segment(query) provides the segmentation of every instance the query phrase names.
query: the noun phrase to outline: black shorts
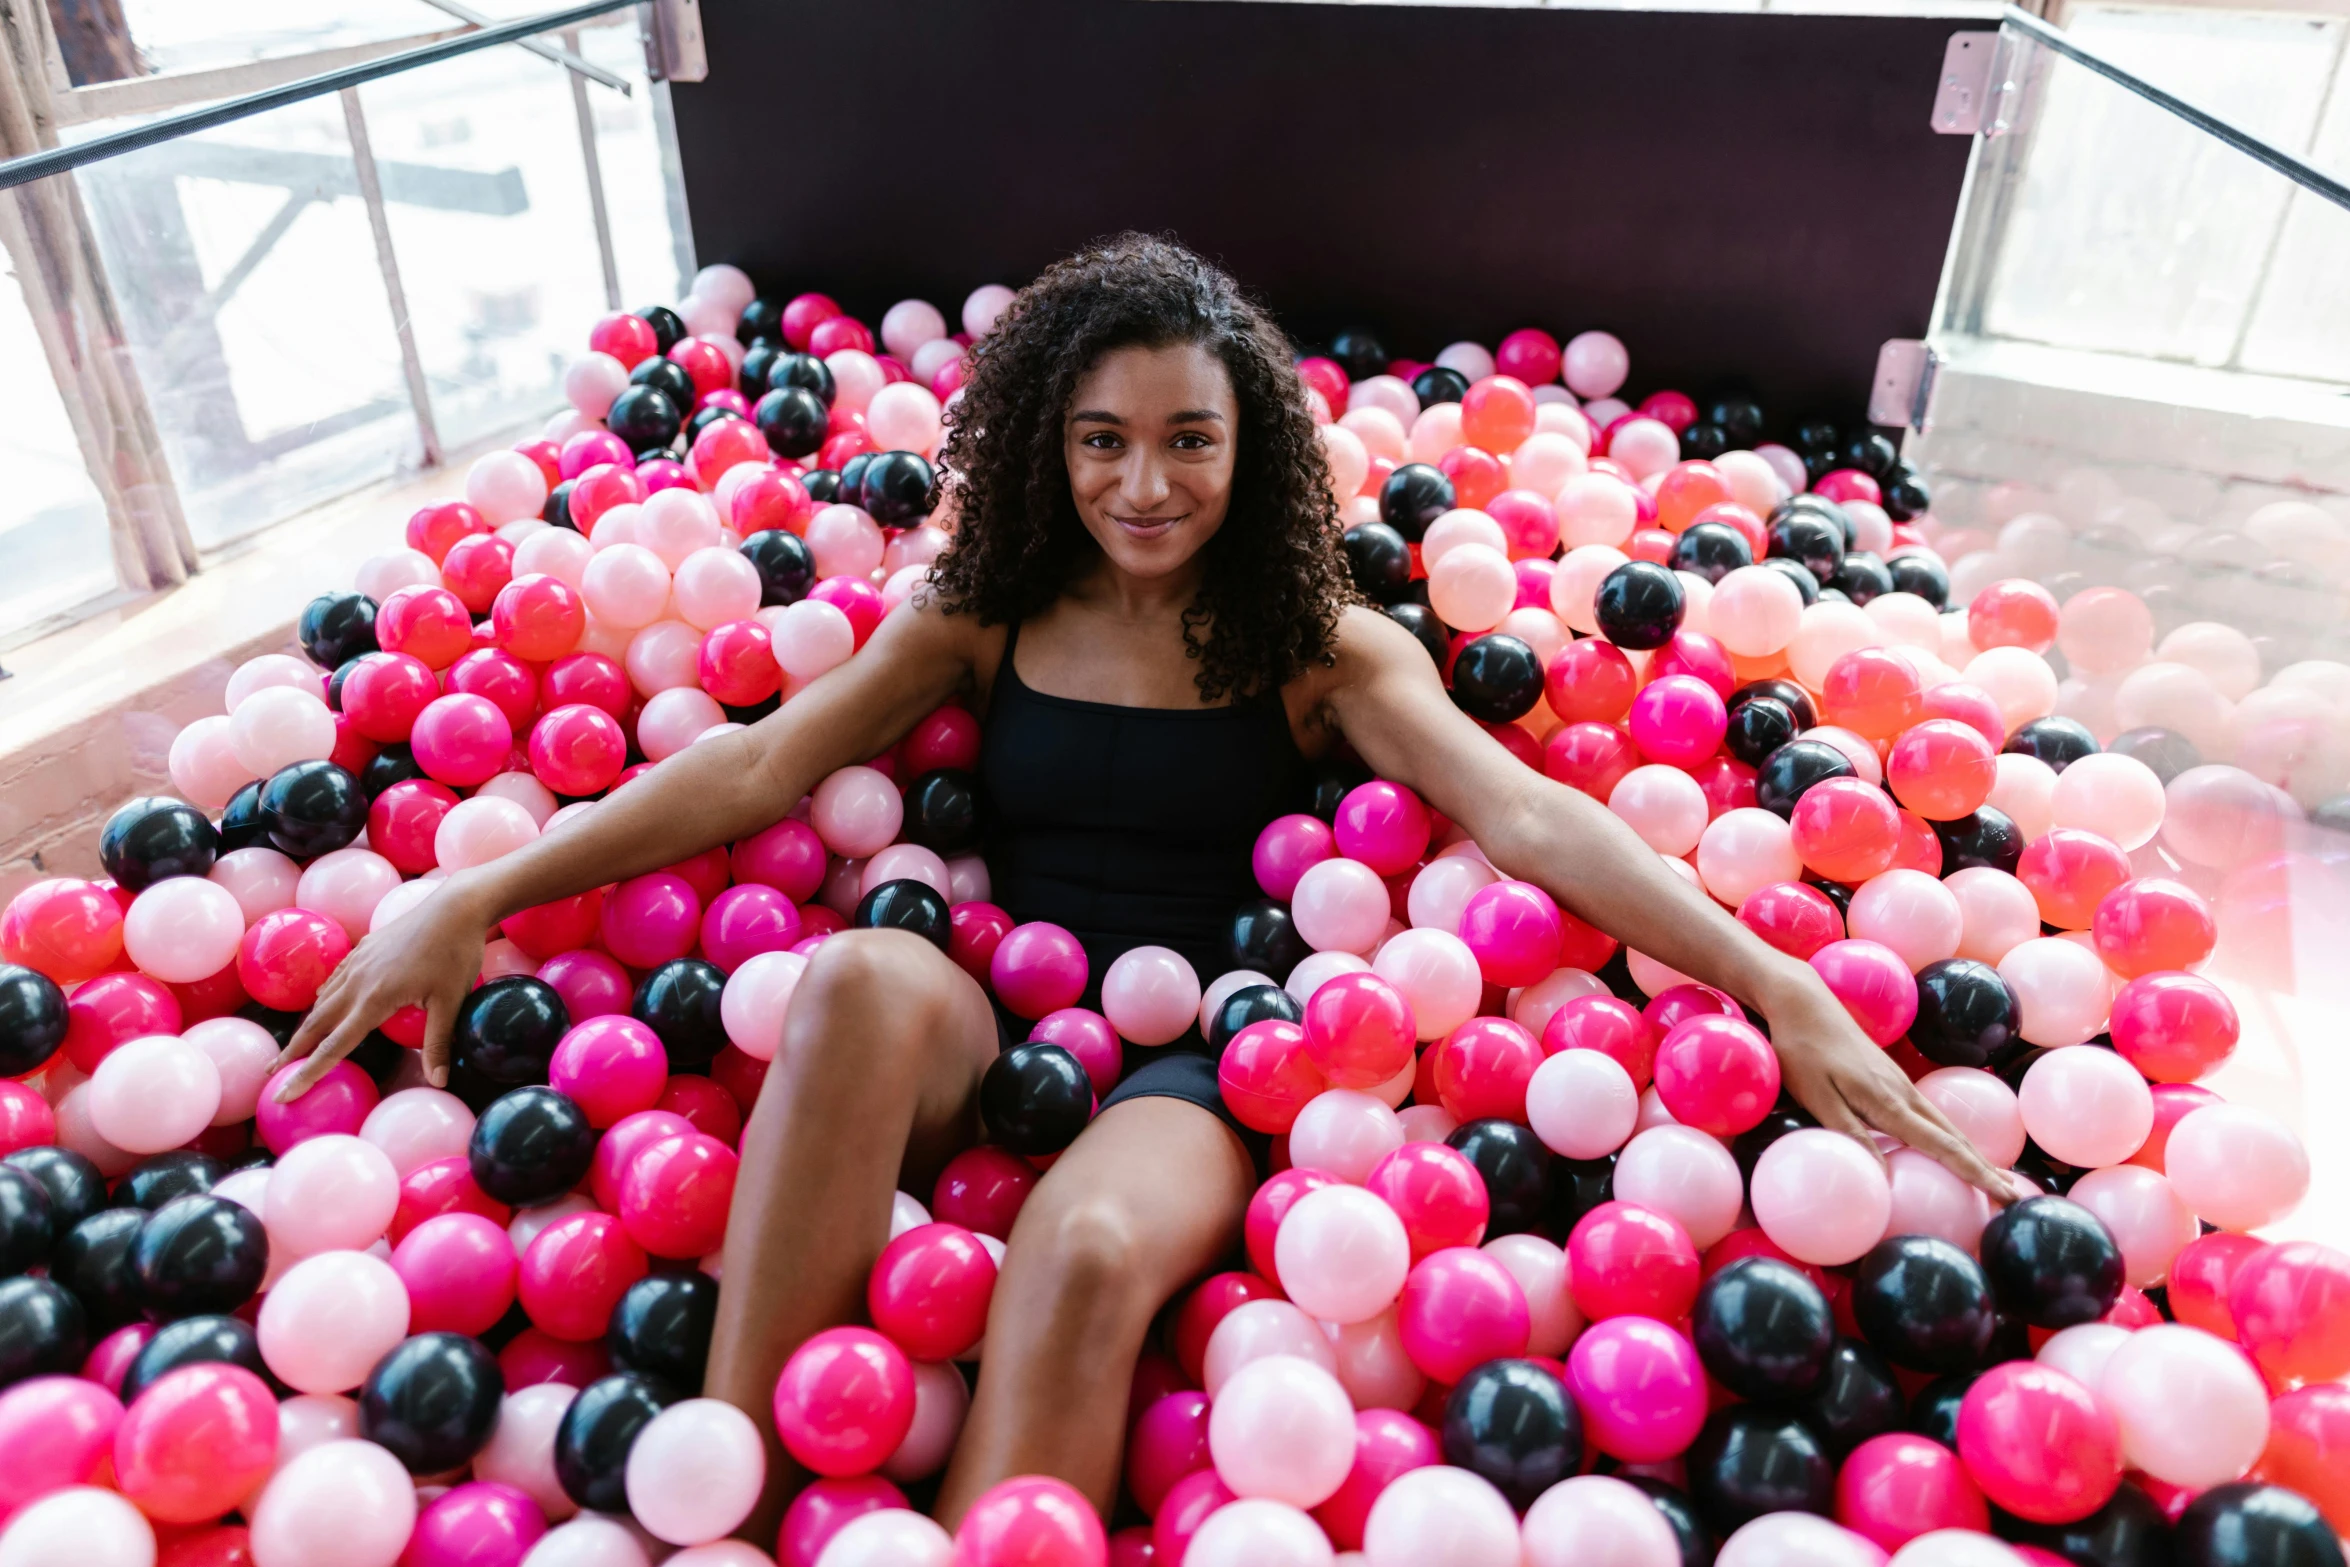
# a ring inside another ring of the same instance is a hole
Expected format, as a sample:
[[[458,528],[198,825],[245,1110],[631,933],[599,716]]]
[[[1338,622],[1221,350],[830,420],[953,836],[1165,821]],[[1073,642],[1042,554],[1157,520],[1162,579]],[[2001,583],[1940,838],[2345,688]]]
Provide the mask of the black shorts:
[[[1269,1138],[1241,1124],[1222,1100],[1217,1063],[1195,1025],[1177,1040],[1160,1047],[1127,1046],[1124,1076],[1100,1102],[1100,1111],[1129,1100],[1152,1097],[1169,1097],[1192,1103],[1218,1117],[1240,1137],[1261,1172],[1267,1166]],[[1026,1041],[1033,1025],[992,1000],[1001,1051]]]

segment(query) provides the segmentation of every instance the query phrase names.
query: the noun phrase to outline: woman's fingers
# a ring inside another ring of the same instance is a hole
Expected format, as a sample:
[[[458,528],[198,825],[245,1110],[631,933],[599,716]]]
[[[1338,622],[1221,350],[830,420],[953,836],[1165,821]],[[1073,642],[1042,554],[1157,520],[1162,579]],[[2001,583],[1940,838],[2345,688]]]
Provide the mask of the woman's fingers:
[[[437,995],[428,999],[426,1006],[427,1021],[422,1051],[426,1080],[432,1087],[445,1087],[448,1080],[454,1020],[462,1000],[462,995],[455,998]]]
[[[337,967],[321,987],[310,1010],[306,1013],[273,1065],[273,1070],[313,1054],[339,1021],[345,1009],[343,991],[338,982],[345,969]]]
[[[366,1029],[358,1024],[363,1012],[358,1007],[346,1006],[322,1038],[300,1058],[302,1063],[280,1086],[274,1096],[278,1103],[287,1103],[298,1099],[319,1081],[365,1037]],[[287,1055],[292,1056],[293,1046],[289,1045]]]
[[[1992,1166],[1965,1136],[1931,1103],[1907,1084],[1898,1093],[1873,1082],[1859,1089],[1863,1110],[1875,1126],[1930,1157],[2003,1206],[2018,1194],[2011,1175]]]

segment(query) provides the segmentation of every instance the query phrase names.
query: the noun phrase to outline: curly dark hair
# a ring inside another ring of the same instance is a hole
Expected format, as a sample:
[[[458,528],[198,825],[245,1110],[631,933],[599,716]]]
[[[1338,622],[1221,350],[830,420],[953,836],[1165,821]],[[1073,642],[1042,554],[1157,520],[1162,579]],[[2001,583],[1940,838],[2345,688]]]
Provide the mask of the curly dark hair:
[[[936,562],[932,583],[949,612],[977,614],[982,624],[1012,623],[1045,610],[1099,550],[1076,512],[1064,452],[1064,417],[1079,378],[1112,349],[1196,344],[1218,357],[1230,376],[1239,411],[1232,496],[1225,522],[1204,548],[1204,581],[1183,618],[1186,653],[1200,661],[1197,686],[1206,702],[1270,691],[1332,656],[1340,612],[1357,597],[1343,561],[1331,479],[1286,336],[1224,271],[1170,240],[1129,233],[1095,244],[1049,267],[1017,296],[993,330],[975,345],[942,459],[943,493],[958,519],[952,541]]]

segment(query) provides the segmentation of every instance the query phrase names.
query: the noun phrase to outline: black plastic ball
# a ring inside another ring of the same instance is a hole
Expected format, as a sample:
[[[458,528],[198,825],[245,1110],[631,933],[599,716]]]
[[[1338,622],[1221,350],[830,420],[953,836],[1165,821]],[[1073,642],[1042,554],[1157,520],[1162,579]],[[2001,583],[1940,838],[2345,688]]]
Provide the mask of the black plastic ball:
[[[175,1369],[198,1364],[226,1364],[238,1366],[268,1381],[271,1377],[259,1349],[255,1330],[242,1319],[225,1314],[186,1317],[164,1324],[132,1362],[119,1394],[127,1407],[150,1385]]]
[[[1790,679],[1767,678],[1749,682],[1734,689],[1725,705],[1732,711],[1745,702],[1765,697],[1778,701],[1788,708],[1801,728],[1815,727],[1818,723],[1817,709],[1809,693],[1798,683]]]
[[[667,357],[665,348],[662,356],[650,357],[636,365],[629,373],[630,386],[651,388],[662,392],[676,408],[682,411],[693,409],[698,397],[690,374],[680,365]]]
[[[1446,1401],[1440,1436],[1445,1463],[1475,1473],[1493,1484],[1521,1512],[1550,1487],[1578,1471],[1582,1455],[1581,1417],[1576,1403],[1556,1374],[1528,1359],[1496,1359],[1479,1365],[1463,1376]]]
[[[359,1436],[389,1450],[413,1475],[438,1474],[468,1462],[486,1446],[496,1428],[505,1389],[497,1358],[474,1337],[454,1332],[428,1332],[404,1340],[377,1363],[359,1389]]]
[[[1906,1413],[1905,1398],[1891,1368],[1878,1352],[1864,1342],[1842,1337],[1831,1355],[1820,1387],[1796,1408],[1819,1438],[1831,1458],[1839,1464],[1857,1446],[1875,1436],[1900,1429]]]
[[[1383,483],[1379,497],[1381,521],[1410,543],[1420,541],[1429,525],[1456,505],[1456,492],[1451,479],[1432,465],[1409,462],[1396,468]]]
[[[1474,718],[1487,723],[1508,723],[1531,711],[1543,694],[1544,680],[1541,662],[1529,644],[1514,636],[1494,631],[1465,644],[1453,662],[1451,689],[1455,705]]]
[[[2124,1281],[2123,1257],[2111,1235],[2091,1211],[2060,1197],[2037,1197],[2015,1203],[1994,1216],[1983,1232],[1979,1249],[1984,1270],[2000,1309],[2035,1327],[2054,1330],[2100,1319],[2117,1300]]]
[[[1697,522],[1675,537],[1668,565],[1674,570],[1691,572],[1717,585],[1730,571],[1753,563],[1752,547],[1746,536],[1730,525],[1718,522]]]
[[[18,1077],[42,1067],[63,1044],[69,1025],[67,1001],[61,988],[45,975],[25,966],[0,962],[0,1076]]]
[[[1757,805],[1789,819],[1797,803],[1809,789],[1832,778],[1857,776],[1857,771],[1849,757],[1835,747],[1822,741],[1797,739],[1774,750],[1758,765],[1755,783]]]
[[[1894,591],[1912,594],[1925,600],[1939,611],[1948,604],[1951,586],[1947,570],[1936,557],[1920,550],[1895,557],[1885,565]]]
[[[1711,461],[1731,449],[1731,437],[1722,427],[1709,421],[1701,420],[1680,433],[1680,455],[1683,460]]]
[[[864,503],[864,486],[865,476],[875,454],[860,453],[847,459],[840,470],[839,491],[836,498],[839,503],[862,507]]]
[[[1861,551],[1848,551],[1838,569],[1825,585],[1840,591],[1855,605],[1865,605],[1878,596],[1894,591],[1893,577],[1882,560],[1872,553]]]
[[[89,1325],[83,1306],[68,1290],[49,1279],[27,1276],[0,1281],[0,1390],[35,1376],[68,1376],[78,1374],[90,1344]]]
[[[45,1260],[55,1239],[52,1207],[46,1187],[29,1173],[14,1167],[0,1164],[0,1276],[15,1276]]]
[[[1350,381],[1361,381],[1386,372],[1390,360],[1383,343],[1372,333],[1360,327],[1340,330],[1331,341],[1328,354],[1346,371]]]
[[[780,457],[799,459],[820,450],[826,437],[829,415],[824,400],[803,386],[786,385],[765,393],[753,406],[753,420],[773,452]]]
[[[1849,553],[1855,546],[1856,529],[1848,513],[1839,505],[1823,496],[1811,493],[1803,493],[1792,496],[1775,507],[1769,522],[1774,525],[1787,517],[1800,514],[1817,517],[1835,529],[1841,538],[1844,550]]]
[[[1920,1053],[1937,1065],[1986,1068],[2019,1037],[2020,1000],[1993,966],[1973,959],[1953,958],[1930,963],[1916,973],[1918,1008],[1908,1036]]]
[[[1785,1401],[1806,1396],[1820,1385],[1836,1343],[1835,1317],[1823,1291],[1798,1268],[1774,1258],[1757,1256],[1733,1262],[1703,1283],[1693,1312],[1693,1343],[1712,1378],[1740,1397],[1757,1401]]]
[[[1716,1535],[1727,1536],[1755,1517],[1782,1511],[1830,1512],[1834,1491],[1835,1466],[1817,1434],[1800,1417],[1784,1409],[1748,1404],[1714,1410],[1685,1455],[1690,1495],[1704,1523]]]
[[[1772,753],[1793,742],[1802,731],[1796,716],[1785,703],[1773,697],[1757,697],[1731,708],[1724,744],[1734,758],[1748,766],[1758,768]]]
[[[748,347],[737,370],[736,389],[743,397],[754,402],[768,390],[768,376],[774,364],[788,349],[780,339],[755,341],[744,339]]]
[[[864,507],[877,523],[892,527],[911,525],[930,513],[934,506],[935,474],[931,464],[918,453],[894,450],[876,455],[865,471],[863,487]]]
[[[1209,1019],[1204,1037],[1209,1047],[1220,1057],[1225,1045],[1244,1028],[1259,1021],[1278,1020],[1296,1023],[1302,1021],[1302,1007],[1281,985],[1261,983],[1241,987],[1230,992]]]
[[[606,416],[606,426],[634,452],[668,448],[676,439],[682,427],[682,420],[677,403],[665,392],[653,386],[638,384],[626,387],[615,399]]]
[[[927,883],[910,877],[879,884],[861,898],[851,916],[851,926],[861,929],[899,929],[920,935],[943,951],[948,950],[952,935],[951,910],[945,898]]]
[[[1824,450],[1831,452],[1842,444],[1842,434],[1834,419],[1814,413],[1798,421],[1793,432],[1793,439],[1796,450],[1805,455]]]
[[[1586,1213],[1613,1199],[1614,1154],[1595,1160],[1552,1159],[1540,1232],[1563,1243]]]
[[[173,876],[206,876],[220,853],[219,835],[211,821],[192,805],[165,797],[143,797],[130,801],[113,813],[102,830],[98,849],[106,873],[125,889],[135,892]]]
[[[379,605],[372,599],[358,592],[332,592],[310,599],[297,618],[296,635],[307,656],[320,667],[331,670],[360,655],[378,650],[374,624]]]
[[[1914,472],[1907,472],[1898,467],[1882,483],[1882,505],[1891,520],[1898,522],[1909,521],[1930,511],[1932,503],[1931,490]]]
[[[268,833],[260,818],[259,805],[261,781],[255,780],[242,786],[223,808],[217,827],[220,853],[224,855],[246,847],[270,847]],[[424,776],[419,768],[414,776]],[[408,750],[404,744],[397,749]]]
[[[811,392],[828,409],[836,395],[836,384],[829,368],[821,358],[804,352],[786,352],[778,355],[768,367],[765,389],[769,391],[798,388]]]
[[[1679,1555],[1678,1567],[1713,1567],[1716,1555],[1716,1546],[1687,1493],[1663,1481],[1641,1475],[1625,1474],[1622,1478],[1646,1495],[1672,1530]]]
[[[2023,835],[2010,816],[1987,804],[1963,819],[1930,823],[1939,840],[1943,855],[1942,874],[1946,876],[1959,869],[1985,865],[2013,875],[2026,844]]]
[[[575,489],[576,480],[565,479],[559,482],[549,490],[546,501],[542,505],[540,518],[552,526],[578,531],[576,523],[570,514],[570,498]]]
[[[698,1271],[655,1273],[637,1281],[623,1294],[610,1319],[605,1342],[615,1368],[683,1386],[701,1386],[713,1329],[719,1282]]]
[[[824,469],[812,469],[802,475],[801,484],[815,503],[819,506],[836,503],[840,498],[839,474],[836,470]]]
[[[1822,590],[1820,582],[1806,566],[1796,561],[1778,557],[1769,557],[1759,564],[1784,576],[1796,589],[1803,605],[1808,606],[1819,601]]]
[[[1751,448],[1762,438],[1765,428],[1765,412],[1759,401],[1744,392],[1728,392],[1708,399],[1703,408],[1704,421],[1721,427],[1725,435],[1740,449]]]
[[[1408,601],[1384,606],[1382,612],[1414,635],[1441,671],[1451,656],[1450,637],[1442,622],[1428,606]]]
[[[1919,1390],[1910,1402],[1904,1429],[1935,1441],[1955,1452],[1957,1447],[1957,1420],[1964,1396],[1980,1373],[1965,1371],[1937,1377]]]
[[[2049,716],[2027,722],[2012,731],[2001,751],[2034,757],[2059,774],[2073,762],[2100,752],[2099,744],[2088,728],[2076,720],[2060,716]]]
[[[1408,590],[1413,575],[1409,547],[1401,533],[1384,522],[1363,522],[1346,529],[1341,539],[1355,587],[1370,601],[1383,605],[1394,603]]]
[[[738,419],[744,417],[731,409],[718,404],[698,409],[687,421],[684,433],[689,447],[710,426],[728,419]]]
[[[2204,764],[2199,749],[2190,741],[2174,732],[2156,727],[2144,727],[2122,732],[2104,748],[2111,753],[2129,756],[2147,765],[2165,785],[2183,772]]]
[[[257,1294],[268,1267],[268,1239],[259,1217],[240,1203],[207,1195],[188,1195],[167,1202],[147,1217],[133,1246],[132,1263],[147,1310],[162,1319],[229,1313]]]
[[[227,1171],[218,1159],[190,1150],[175,1150],[149,1157],[124,1174],[117,1183],[111,1205],[154,1211],[182,1197],[206,1195]],[[300,1014],[290,1014],[298,1024]]]
[[[1988,1284],[1976,1259],[1944,1239],[1924,1235],[1902,1235],[1881,1240],[1856,1266],[1851,1295],[1852,1311],[1864,1338],[1892,1364],[1914,1371],[1949,1373],[1975,1366],[1990,1347],[1995,1327],[1995,1312]]]
[[[758,531],[742,542],[740,552],[760,575],[762,606],[789,605],[805,597],[817,580],[812,553],[801,536],[779,528]]]
[[[2083,1567],[2188,1567],[2174,1548],[2173,1531],[2161,1507],[2136,1486],[2124,1482],[2100,1509],[2072,1523],[2044,1525],[2030,1523],[2001,1511],[1993,1511],[1994,1532],[2013,1543],[2033,1545]],[[2262,1559],[2260,1567],[2283,1567],[2282,1563]]]
[[[2232,1482],[2208,1489],[2190,1502],[2175,1524],[2173,1546],[2178,1567],[2343,1567],[2344,1555],[2338,1539],[2321,1511],[2303,1495],[2280,1486],[2249,1482]]]
[[[1831,581],[1843,562],[1846,547],[1842,531],[1832,521],[1808,512],[1783,512],[1769,526],[1766,537],[1769,557],[1791,560],[1805,567],[1819,585]]]
[[[307,861],[351,845],[365,828],[370,801],[359,780],[332,760],[314,759],[292,763],[266,780],[257,801],[260,819],[271,846],[298,861]]]
[[[637,985],[631,1002],[631,1015],[652,1029],[662,1042],[673,1071],[706,1067],[728,1043],[720,1015],[720,1000],[726,976],[712,964],[698,959],[680,958],[650,970]]]
[[[1685,612],[1685,595],[1681,584],[1670,568],[1653,562],[1636,560],[1614,568],[1601,582],[1594,597],[1594,614],[1601,633],[1622,649],[1647,650],[1663,646],[1678,630]]]
[[[1469,385],[1467,377],[1451,367],[1431,365],[1418,373],[1410,384],[1423,409],[1438,403],[1458,403],[1464,398]]]
[[[1485,1187],[1490,1209],[1486,1239],[1508,1234],[1534,1231],[1542,1227],[1550,1201],[1554,1155],[1526,1125],[1496,1117],[1470,1121],[1455,1128],[1446,1138],[1447,1144],[1465,1157],[1477,1171]]]
[[[1858,469],[1877,479],[1892,471],[1899,458],[1899,451],[1890,438],[1875,430],[1865,430],[1848,435],[1839,455],[1846,466]]]
[[[572,1023],[562,997],[551,985],[528,975],[504,975],[471,990],[459,1006],[452,1039],[454,1059],[465,1068],[502,1087],[511,1088],[547,1082],[551,1056]]]
[[[1225,929],[1224,954],[1227,968],[1285,975],[1312,951],[1297,933],[1287,906],[1274,900],[1262,898],[1240,906],[1233,914]]]
[[[1093,1116],[1094,1090],[1085,1068],[1069,1050],[1056,1044],[1031,1041],[1005,1050],[986,1068],[980,1087],[980,1112],[989,1140],[1025,1157],[1059,1153],[1073,1143]]]
[[[980,842],[981,826],[979,780],[974,773],[958,769],[936,769],[917,778],[904,797],[903,838],[947,857],[973,850]]]
[[[738,340],[746,344],[775,343],[783,341],[782,322],[783,304],[775,300],[762,297],[752,300],[739,315],[736,333]]]
[[[371,804],[376,797],[395,783],[426,778],[427,774],[415,759],[411,748],[406,742],[394,742],[386,745],[369,760],[360,774],[362,790]],[[224,851],[227,846],[227,833],[224,822]]]
[[[477,1184],[493,1199],[511,1206],[525,1206],[553,1198],[572,1188],[588,1172],[598,1135],[577,1103],[550,1087],[535,1085],[514,1089],[491,1102],[479,1115],[468,1145],[469,1167]]]
[[[49,1260],[49,1275],[79,1298],[99,1335],[138,1318],[144,1310],[143,1293],[133,1263],[134,1248],[147,1217],[145,1210],[110,1207],[82,1220],[54,1241]]]
[[[639,1433],[663,1408],[685,1396],[678,1384],[625,1371],[590,1383],[568,1406],[558,1426],[554,1446],[555,1476],[566,1495],[585,1509],[617,1513],[627,1510],[625,1475],[628,1455]]]
[[[47,1199],[50,1230],[54,1240],[61,1240],[84,1220],[109,1207],[106,1180],[95,1164],[82,1154],[51,1145],[36,1145],[10,1153],[0,1165],[23,1173],[39,1183]]]
[[[673,310],[663,305],[650,305],[630,312],[653,327],[656,335],[657,353],[664,355],[688,334],[682,318]]]

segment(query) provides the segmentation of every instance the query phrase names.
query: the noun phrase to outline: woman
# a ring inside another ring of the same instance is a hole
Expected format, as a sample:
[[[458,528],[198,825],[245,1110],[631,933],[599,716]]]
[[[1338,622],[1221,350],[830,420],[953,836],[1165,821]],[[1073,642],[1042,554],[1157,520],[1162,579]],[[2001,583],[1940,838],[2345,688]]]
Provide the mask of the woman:
[[[1345,741],[1380,775],[1408,785],[1472,835],[1494,863],[1640,951],[1740,997],[1768,1019],[1791,1091],[1823,1124],[1864,1137],[1872,1125],[1927,1151],[2002,1202],[2012,1190],[1856,1027],[1809,966],[1769,947],[1674,873],[1602,805],[1525,767],[1452,705],[1422,644],[1389,619],[1352,601],[1322,452],[1280,331],[1222,273],[1174,244],[1127,236],[1051,267],[978,346],[943,466],[957,530],[927,592],[884,621],[864,651],[756,726],[685,750],[566,829],[453,878],[430,903],[362,944],[334,975],[285,1055],[313,1059],[291,1082],[297,1092],[401,1004],[426,1007],[428,1073],[444,1082],[452,1020],[502,915],[664,866],[766,827],[835,769],[881,753],[939,703],[960,694],[986,717],[982,774],[998,823],[994,894],[1019,919],[1051,918],[1086,937],[1095,982],[1117,950],[1149,942],[1175,946],[1212,978],[1219,927],[1253,892],[1248,849],[1306,759]],[[763,1429],[779,1367],[810,1333],[857,1318],[898,1185],[920,1193],[976,1132],[975,1089],[1004,1040],[983,989],[929,942],[902,931],[846,931],[818,948],[796,992],[772,1069],[745,1131],[706,1390],[751,1412]],[[937,1506],[949,1528],[985,1487],[1020,1472],[1063,1476],[1106,1510],[1115,1499],[1129,1373],[1152,1319],[1174,1292],[1232,1251],[1258,1172],[1205,1056],[1130,1050],[1131,1073],[1020,1211],[993,1300],[983,1375]],[[767,1524],[787,1490],[773,1437]]]

